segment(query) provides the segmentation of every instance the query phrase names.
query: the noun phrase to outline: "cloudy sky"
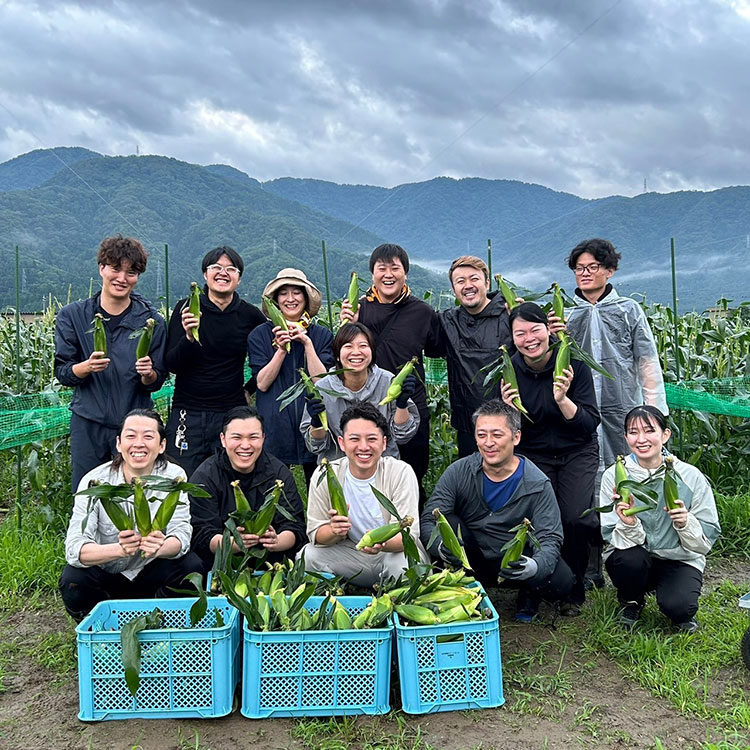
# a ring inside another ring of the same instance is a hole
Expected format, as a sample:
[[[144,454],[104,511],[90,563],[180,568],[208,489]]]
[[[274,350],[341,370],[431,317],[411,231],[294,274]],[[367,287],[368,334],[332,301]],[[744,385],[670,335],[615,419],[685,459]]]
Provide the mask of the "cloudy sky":
[[[201,164],[226,162],[261,180],[291,176],[390,186],[444,175],[518,179],[589,197],[642,192],[645,178],[649,190],[708,189],[750,181],[750,0],[195,0],[99,0],[94,2],[0,0],[0,161],[42,146],[79,145],[108,154],[155,153]]]

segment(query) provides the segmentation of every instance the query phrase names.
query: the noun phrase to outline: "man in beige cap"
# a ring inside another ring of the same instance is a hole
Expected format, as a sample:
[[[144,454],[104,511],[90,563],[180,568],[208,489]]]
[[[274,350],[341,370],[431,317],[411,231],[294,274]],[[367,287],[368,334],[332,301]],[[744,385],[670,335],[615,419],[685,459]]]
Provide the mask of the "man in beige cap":
[[[249,362],[257,381],[256,406],[265,423],[265,446],[267,451],[288,465],[297,464],[302,466],[308,483],[316,465],[316,457],[307,450],[299,428],[305,404],[303,395],[280,412],[277,397],[300,379],[299,368],[303,369],[311,377],[320,376],[333,366],[332,335],[329,329],[311,322],[321,306],[321,294],[301,270],[285,267],[265,287],[262,295],[274,301],[287,322],[288,332],[268,321],[252,331],[248,337]],[[264,301],[262,311],[268,315]]]
[[[231,247],[221,246],[210,251],[203,257],[202,270],[206,285],[200,297],[200,317],[191,314],[185,299],[178,301],[169,323],[165,361],[169,370],[176,374],[172,410],[167,426],[167,452],[183,466],[188,476],[220,446],[219,437],[224,416],[231,407],[245,405],[244,370],[248,334],[265,320],[258,308],[241,299],[237,293],[244,266],[241,256]],[[194,339],[193,330],[200,322],[200,344]]]

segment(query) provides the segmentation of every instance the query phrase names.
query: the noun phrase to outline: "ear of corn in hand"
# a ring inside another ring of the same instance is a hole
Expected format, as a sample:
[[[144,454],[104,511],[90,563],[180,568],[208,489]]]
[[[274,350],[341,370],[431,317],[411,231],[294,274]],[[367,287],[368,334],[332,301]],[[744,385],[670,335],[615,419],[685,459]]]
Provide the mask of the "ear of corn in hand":
[[[348,507],[345,498],[343,488],[337,477],[333,468],[327,458],[322,458],[321,463],[325,468],[327,486],[332,509],[334,509],[339,516],[349,516]]]
[[[395,400],[401,395],[403,384],[406,378],[412,373],[419,358],[415,356],[401,368],[398,374],[392,380],[385,397],[379,403],[380,406],[385,405]]]
[[[94,351],[102,352],[105,358],[107,354],[107,337],[104,323],[104,319],[101,313],[96,313],[93,322],[93,329]]]
[[[152,317],[146,320],[145,326],[140,335],[136,348],[136,359],[140,359],[149,355],[153,338],[156,321]]]
[[[288,323],[279,309],[274,300],[266,296],[261,296],[268,316],[271,322],[274,327],[280,327],[285,331],[289,331]],[[287,342],[285,346],[285,351],[290,352],[290,342]]]
[[[564,337],[559,340],[554,368],[553,376],[556,383],[556,379],[561,376],[565,376],[565,372],[570,366],[571,357],[570,348],[570,343],[568,337]]]
[[[509,354],[505,345],[501,345],[500,349],[503,362],[502,369],[502,380],[509,385],[518,392],[518,384],[516,374]],[[512,401],[513,406],[530,419],[529,414],[523,405],[519,394]]]
[[[400,522],[398,521],[386,524],[365,533],[356,545],[356,549],[360,550],[366,547],[371,547],[377,544],[383,544],[398,534],[402,529],[412,525],[414,520],[412,517],[404,517]]]
[[[195,341],[200,344],[199,328],[200,326],[200,297],[201,291],[197,282],[191,282],[190,287],[190,294],[188,300],[189,311],[191,315],[195,316],[199,324],[190,330]]]
[[[352,272],[347,298],[353,314],[357,313],[359,302],[359,293],[358,276],[356,272]]]
[[[512,290],[510,286],[500,274],[496,274],[495,279],[505,301],[511,311],[518,306],[517,297],[516,293]]]
[[[301,367],[298,371],[308,394],[315,397],[320,398],[320,394],[317,390],[313,381]],[[327,432],[329,428],[328,417],[327,413],[324,409],[319,415],[322,427]]]
[[[515,535],[506,546],[507,547],[501,563],[501,568],[508,568],[511,562],[517,562],[523,553],[529,531],[533,528],[528,518],[524,518],[523,522],[514,528]]]
[[[664,498],[667,510],[674,510],[680,507],[676,501],[679,499],[679,494],[676,471],[674,465],[674,460],[672,456],[666,456],[664,466],[665,466],[664,481]]]
[[[465,549],[456,535],[453,529],[448,521],[439,509],[435,507],[433,514],[439,534],[444,545],[451,554],[459,560],[462,566],[466,569],[471,569]]]

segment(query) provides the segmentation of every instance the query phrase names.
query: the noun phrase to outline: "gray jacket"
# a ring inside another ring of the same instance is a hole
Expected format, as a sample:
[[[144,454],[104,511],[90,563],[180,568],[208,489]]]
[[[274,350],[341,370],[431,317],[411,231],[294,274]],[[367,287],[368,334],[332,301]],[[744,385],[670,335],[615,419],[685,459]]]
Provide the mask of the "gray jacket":
[[[395,424],[396,402],[392,401],[384,406],[378,406],[379,402],[384,399],[394,375],[390,372],[374,365],[364,386],[358,391],[354,392],[347,388],[338,375],[327,375],[315,383],[321,390],[324,403],[328,417],[329,431],[322,440],[316,440],[310,435],[311,425],[311,418],[305,406],[300,426],[308,450],[318,456],[318,463],[324,457],[331,461],[344,456],[343,452],[339,449],[337,438],[341,433],[339,426],[342,414],[350,406],[358,402],[367,402],[375,405],[387,420],[391,434],[384,454],[399,459],[398,444],[407,442],[416,434],[420,421],[420,417],[416,404],[409,398],[407,406],[411,418],[401,425]],[[334,392],[337,396],[326,394],[322,389]]]
[[[426,546],[435,524],[432,512],[436,507],[445,515],[455,515],[473,536],[480,553],[488,560],[501,559],[500,549],[514,536],[509,530],[529,518],[542,550],[527,544],[524,554],[534,558],[538,566],[537,577],[544,578],[552,574],[558,561],[563,538],[559,507],[549,479],[535,464],[526,459],[522,478],[508,503],[497,512],[491,511],[483,497],[483,472],[481,455],[477,452],[450,465],[438,481],[421,517],[421,539]],[[428,551],[437,558],[437,540]]]

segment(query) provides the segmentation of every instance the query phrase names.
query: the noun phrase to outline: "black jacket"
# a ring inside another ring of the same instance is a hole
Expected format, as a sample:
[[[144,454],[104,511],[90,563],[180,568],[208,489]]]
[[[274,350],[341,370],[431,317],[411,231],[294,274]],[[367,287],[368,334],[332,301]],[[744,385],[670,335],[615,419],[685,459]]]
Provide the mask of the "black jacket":
[[[451,410],[451,423],[459,431],[473,433],[472,414],[481,403],[500,394],[499,386],[493,389],[486,395],[482,384],[484,375],[478,370],[498,358],[498,347],[504,343],[510,351],[514,350],[508,317],[503,296],[497,292],[489,292],[490,302],[478,315],[469,314],[462,305],[439,312],[442,354],[446,359]]]
[[[164,358],[166,329],[164,321],[150,302],[137,293],[130,293],[131,307],[112,331],[107,325],[107,356],[112,361],[105,370],[80,379],[72,371],[74,365],[89,358],[93,350],[92,320],[99,307],[101,294],[97,293],[93,297],[66,305],[58,311],[55,323],[55,350],[54,373],[61,384],[75,388],[70,408],[76,415],[111,428],[118,428],[126,414],[134,408],[148,408],[152,406],[150,394],[160,389],[167,374]],[[154,383],[144,387],[135,369],[137,337],[131,338],[133,332],[143,327],[148,317],[156,320],[150,355],[157,377]]]
[[[597,442],[596,430],[600,420],[590,367],[577,360],[570,360],[574,374],[567,396],[579,407],[572,420],[566,420],[554,399],[553,390],[553,373],[557,352],[556,347],[544,370],[537,371],[527,365],[519,352],[515,353],[511,359],[517,376],[519,393],[522,403],[529,413],[531,420],[522,419],[519,448],[524,454],[541,455],[548,457],[566,455]]]
[[[201,294],[200,344],[188,340],[182,327],[181,314],[186,300],[179,300],[170,319],[165,359],[167,368],[176,374],[173,407],[199,411],[224,412],[233,407],[245,404],[244,389],[244,363],[247,351],[247,337],[255,327],[265,322],[265,318],[258,308],[243,300],[235,293],[233,300],[223,311],[210,301],[207,294]]]
[[[237,479],[252,509],[257,510],[264,503],[264,497],[278,478],[284,482],[284,495],[281,501],[288,512],[295,518],[292,522],[277,512],[272,524],[277,533],[286,530],[293,531],[296,539],[294,547],[284,552],[286,556],[293,557],[296,552],[306,541],[306,526],[303,507],[293,476],[285,464],[269,453],[262,451],[252,472],[245,474],[237,472],[233,469],[225,451],[222,449],[202,463],[191,476],[190,482],[203,486],[212,496],[207,498],[190,497],[190,509],[193,532],[191,549],[205,560],[214,559],[209,547],[212,536],[223,533],[225,520],[236,508],[231,482]]]
[[[360,300],[358,321],[370,329],[376,341],[376,365],[397,375],[400,368],[414,356],[418,356],[419,360],[416,369],[419,375],[420,381],[412,398],[418,409],[422,419],[428,418],[428,411],[424,380],[423,352],[430,356],[441,356],[439,349],[439,324],[436,311],[428,304],[409,293],[400,303],[386,304],[376,301]]]
[[[541,546],[541,551],[527,543],[525,554],[533,557],[538,566],[537,576],[542,579],[553,572],[558,559],[563,538],[559,507],[549,479],[535,464],[526,459],[522,478],[508,503],[496,512],[491,511],[483,496],[483,472],[481,454],[476,453],[452,463],[439,479],[421,517],[420,537],[426,547],[435,524],[432,512],[436,507],[445,515],[455,515],[472,535],[483,557],[493,561],[501,559],[501,549],[514,535],[509,530],[527,518],[532,522],[534,533]],[[437,559],[438,537],[429,551]]]

